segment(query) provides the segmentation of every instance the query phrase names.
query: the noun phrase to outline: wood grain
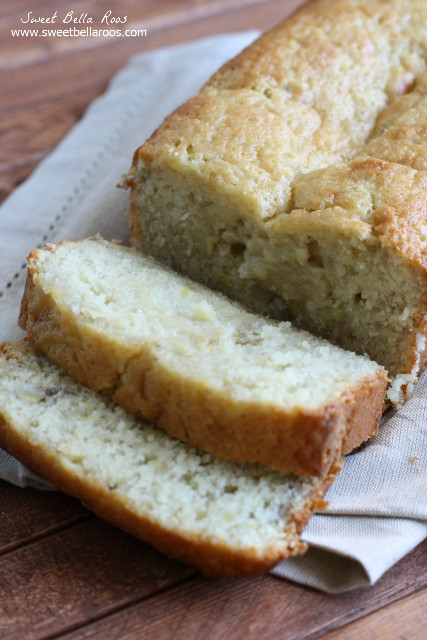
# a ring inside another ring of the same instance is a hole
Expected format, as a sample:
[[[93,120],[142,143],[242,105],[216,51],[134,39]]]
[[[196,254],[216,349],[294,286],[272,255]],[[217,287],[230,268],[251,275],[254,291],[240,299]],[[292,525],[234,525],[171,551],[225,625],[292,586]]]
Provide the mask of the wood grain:
[[[62,97],[60,101],[41,102],[30,109],[18,109],[4,114],[0,121],[0,175],[6,170],[19,166],[25,156],[27,162],[39,161],[62,139],[64,135],[79,119],[84,111],[86,103],[90,101],[92,94],[92,89],[84,91],[77,90],[70,94]]]
[[[76,500],[69,498],[59,492],[43,492],[32,488],[22,489],[0,480],[0,556],[21,545],[27,544],[39,537],[49,534],[81,519],[92,517],[90,512]]]
[[[267,640],[314,640],[392,602],[396,602],[411,593],[427,586],[426,564],[427,542],[395,566],[373,588],[363,588],[333,596],[299,586],[271,576],[248,580],[230,580],[218,581],[199,578],[128,608],[66,636],[66,640],[88,639],[95,640],[118,637],[122,640],[133,640],[137,637],[140,621],[144,619],[144,632],[147,638],[185,640],[200,638],[214,638],[218,640],[244,640],[248,638]],[[357,639],[371,640],[367,633]]]
[[[330,634],[323,640],[360,640],[366,638],[370,640],[425,640],[427,636],[427,589],[423,591],[400,601],[396,604],[387,606],[376,612],[355,622],[346,628],[336,633]]]
[[[195,574],[194,570],[168,558],[95,517],[89,520],[16,550],[0,558],[0,636],[4,640],[33,640],[60,633],[102,616],[183,580]]]

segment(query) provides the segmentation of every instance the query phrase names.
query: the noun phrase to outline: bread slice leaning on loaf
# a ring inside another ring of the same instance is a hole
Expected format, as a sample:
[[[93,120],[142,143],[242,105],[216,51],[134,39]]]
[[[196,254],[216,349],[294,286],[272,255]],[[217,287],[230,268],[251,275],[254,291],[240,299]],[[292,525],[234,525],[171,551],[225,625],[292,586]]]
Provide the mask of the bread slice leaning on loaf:
[[[29,258],[28,278],[21,309],[20,324],[28,333],[29,339],[77,380],[97,391],[103,390],[126,409],[163,428],[176,438],[228,459],[243,462],[258,462],[270,467],[303,475],[325,475],[336,458],[350,451],[374,434],[381,414],[387,378],[384,370],[369,359],[346,352],[285,323],[265,319],[246,310],[223,296],[177,274],[138,251],[99,239],[90,239],[77,242],[67,242],[34,251]]]
[[[0,446],[64,491],[82,500],[102,517],[161,550],[197,567],[207,574],[218,576],[248,576],[266,572],[282,559],[302,553],[306,547],[299,539],[299,534],[314,510],[326,507],[322,498],[333,478],[303,478],[267,469],[257,465],[231,463],[181,443],[160,430],[135,418],[103,396],[81,386],[26,341],[13,345],[8,343],[0,347]]]
[[[131,243],[174,268],[226,294],[258,312],[288,320],[347,349],[369,356],[387,369],[391,379],[389,399],[397,404],[409,391],[426,358],[427,272],[427,2],[416,0],[351,0],[314,0],[265,35],[224,66],[210,79],[201,92],[172,113],[134,155],[133,167],[124,182],[131,188]]]

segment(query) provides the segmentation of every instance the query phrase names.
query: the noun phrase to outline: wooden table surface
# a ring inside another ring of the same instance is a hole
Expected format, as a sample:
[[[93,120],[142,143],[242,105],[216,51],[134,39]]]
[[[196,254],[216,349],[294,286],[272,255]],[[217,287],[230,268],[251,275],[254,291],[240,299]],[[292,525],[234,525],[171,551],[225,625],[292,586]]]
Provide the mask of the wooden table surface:
[[[421,545],[388,572],[375,586],[331,596],[268,575],[257,579],[212,580],[163,555],[98,519],[78,502],[62,494],[19,489],[0,481],[0,638],[13,640],[66,638],[133,639],[147,638],[185,640],[204,638],[308,639],[427,639],[427,542]],[[133,53],[221,32],[269,27],[302,2],[296,0],[56,0],[0,0],[0,195],[1,201],[32,172],[35,167],[78,120],[89,103],[104,90],[109,79]],[[115,39],[11,37],[11,28],[31,27],[21,23],[21,18],[57,15],[61,18],[73,10],[73,17],[92,16],[97,24],[110,8],[114,16],[128,16],[127,28],[146,29],[148,36]]]

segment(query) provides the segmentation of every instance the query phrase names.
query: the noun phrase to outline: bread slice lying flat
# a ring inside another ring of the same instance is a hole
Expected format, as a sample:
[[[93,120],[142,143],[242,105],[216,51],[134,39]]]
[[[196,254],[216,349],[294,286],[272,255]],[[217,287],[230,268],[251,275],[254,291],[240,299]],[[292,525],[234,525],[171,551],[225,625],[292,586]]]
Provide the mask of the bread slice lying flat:
[[[15,345],[5,344],[0,349],[0,445],[64,491],[84,501],[100,516],[165,552],[194,565],[206,573],[218,576],[253,575],[265,572],[284,558],[302,553],[306,546],[299,539],[299,533],[315,509],[324,509],[322,498],[333,478],[303,478],[270,470],[257,465],[232,463],[203,452],[174,439],[164,432],[135,418],[106,398],[78,384],[26,341]]]
[[[387,369],[392,382],[388,394],[391,402],[400,402],[426,360],[427,274],[427,84],[426,62],[427,32],[427,2],[418,0],[317,0],[308,3],[218,71],[199,94],[177,109],[136,153],[126,184],[131,188],[131,225],[133,245],[189,276],[223,292],[258,312],[286,319],[349,350],[368,355]]]
[[[34,251],[29,258],[29,270],[20,319],[31,341],[80,382],[97,391],[103,390],[126,409],[165,429],[174,437],[227,459],[243,462],[258,462],[270,467],[305,475],[325,475],[336,457],[359,445],[375,432],[382,408],[386,382],[385,370],[369,360],[341,350],[285,323],[271,321],[249,312],[221,295],[178,275],[135,250],[101,240],[91,239],[75,243],[69,242]]]

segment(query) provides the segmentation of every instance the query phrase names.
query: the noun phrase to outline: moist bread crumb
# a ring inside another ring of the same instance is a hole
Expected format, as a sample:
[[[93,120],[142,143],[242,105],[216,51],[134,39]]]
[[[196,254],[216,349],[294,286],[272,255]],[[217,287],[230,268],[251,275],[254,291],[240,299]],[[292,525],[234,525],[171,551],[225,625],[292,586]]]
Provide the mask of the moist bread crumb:
[[[302,553],[306,547],[299,539],[299,534],[314,510],[326,508],[322,498],[334,477],[303,478],[270,470],[257,465],[231,463],[179,442],[160,430],[131,416],[104,396],[81,386],[27,342],[4,344],[0,349],[0,445],[62,490],[84,501],[100,516],[161,550],[195,566],[206,574],[225,577],[256,575],[268,571],[281,559]]]
[[[28,276],[19,321],[35,344],[76,379],[95,390],[105,392],[126,409],[163,428],[173,436],[217,455],[240,462],[257,462],[272,468],[304,475],[325,475],[336,459],[374,435],[381,414],[387,378],[384,369],[368,359],[342,350],[286,323],[267,319],[252,313],[221,295],[174,272],[138,251],[99,239],[63,243],[33,252],[29,258]]]

